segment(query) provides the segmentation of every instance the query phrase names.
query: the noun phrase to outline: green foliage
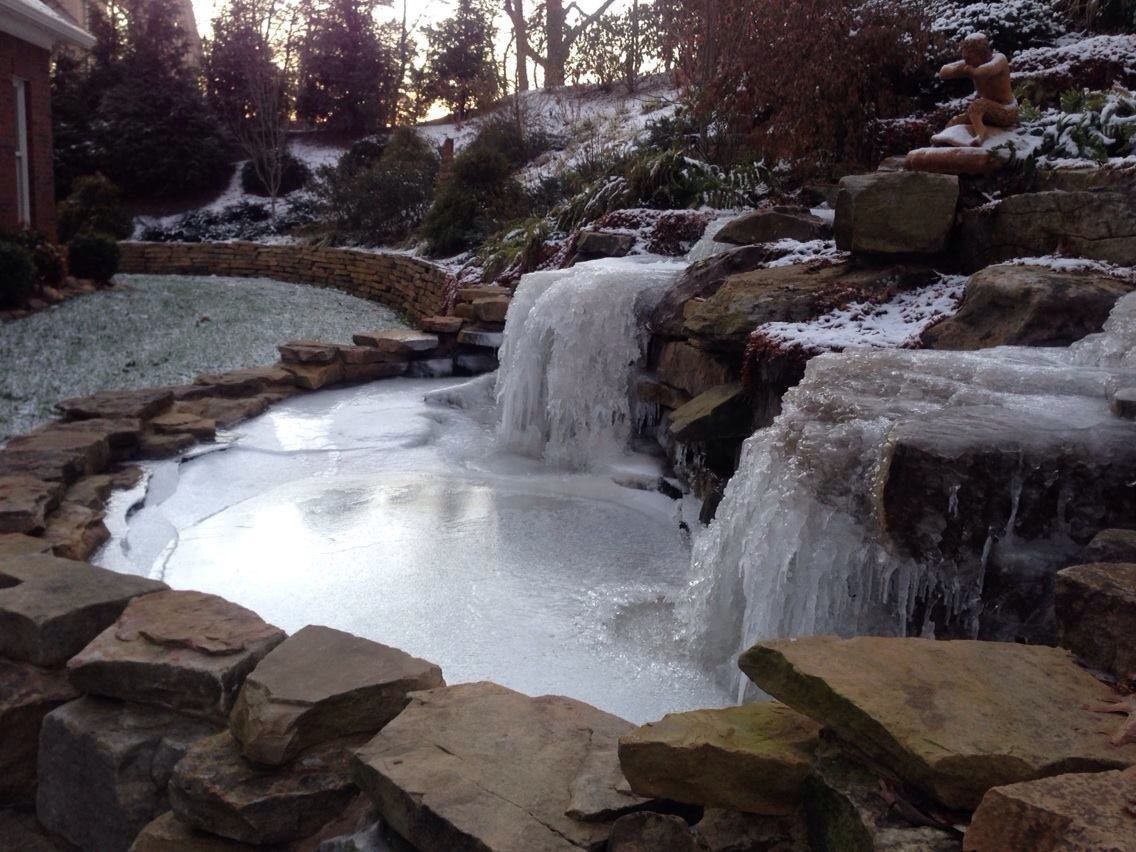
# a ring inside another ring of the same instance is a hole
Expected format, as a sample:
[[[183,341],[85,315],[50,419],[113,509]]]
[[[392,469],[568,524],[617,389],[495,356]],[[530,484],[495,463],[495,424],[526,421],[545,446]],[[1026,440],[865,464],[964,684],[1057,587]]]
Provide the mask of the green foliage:
[[[1035,110],[1029,115],[1022,115],[1022,123],[1028,133],[1041,137],[1040,153],[1051,156],[1094,160],[1103,162],[1112,156],[1125,156],[1136,152],[1136,95],[1119,87],[1107,92],[1097,92],[1074,90],[1063,92],[1060,97],[1060,110],[1051,110],[1043,113]]]
[[[108,283],[118,270],[120,261],[120,251],[116,240],[108,235],[91,233],[77,235],[68,243],[68,264],[71,274],[79,278],[91,279],[101,284]]]
[[[473,112],[489,106],[500,96],[503,86],[494,55],[495,28],[493,24],[496,8],[484,0],[459,0],[453,16],[425,30],[428,46],[420,87],[421,96],[424,101],[442,103],[462,122]]]
[[[306,186],[311,178],[311,170],[301,161],[290,154],[284,154],[283,159],[279,195],[286,195]],[[264,185],[251,159],[243,165],[241,172],[241,185],[245,192],[262,197],[268,197],[272,195],[270,189]]]
[[[0,241],[0,309],[9,309],[21,307],[31,295],[35,284],[36,269],[31,253],[24,247],[14,242]]]
[[[14,234],[0,234],[0,240],[21,246],[31,255],[35,269],[35,279],[38,286],[47,286],[56,287],[62,282],[65,275],[65,266],[62,253],[58,246],[36,231],[24,229]]]
[[[133,228],[132,218],[121,204],[121,195],[117,187],[103,175],[93,175],[77,179],[70,195],[58,205],[58,228],[60,239],[66,242],[79,233],[105,233],[120,239],[126,239],[131,235]]]
[[[336,167],[326,167],[320,170],[316,191],[321,209],[333,224],[339,236],[364,244],[376,245],[404,239],[416,228],[429,208],[439,164],[438,156],[428,142],[412,129],[404,128],[395,131],[385,145],[372,142],[363,147],[356,145],[344,156]]]
[[[496,281],[503,277],[516,278],[536,268],[542,262],[545,243],[551,233],[550,224],[546,218],[531,218],[517,223],[487,240],[478,252],[478,265],[482,270],[482,281]]]

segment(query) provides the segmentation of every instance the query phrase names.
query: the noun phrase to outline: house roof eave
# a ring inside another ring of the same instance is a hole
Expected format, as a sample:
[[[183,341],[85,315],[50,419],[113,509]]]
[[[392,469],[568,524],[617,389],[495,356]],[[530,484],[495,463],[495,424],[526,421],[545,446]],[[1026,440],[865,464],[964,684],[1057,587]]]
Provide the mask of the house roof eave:
[[[8,33],[45,49],[52,49],[56,43],[61,42],[88,50],[95,45],[95,37],[81,28],[67,21],[36,0],[0,0],[0,31]]]

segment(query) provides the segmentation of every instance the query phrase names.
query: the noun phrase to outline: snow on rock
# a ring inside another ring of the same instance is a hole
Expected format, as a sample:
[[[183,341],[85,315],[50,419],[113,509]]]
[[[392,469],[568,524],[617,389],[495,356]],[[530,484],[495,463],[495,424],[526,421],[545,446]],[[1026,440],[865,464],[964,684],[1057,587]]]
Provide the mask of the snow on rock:
[[[762,325],[751,335],[750,344],[787,353],[797,353],[811,356],[823,352],[862,347],[879,348],[912,348],[917,346],[924,331],[935,323],[956,313],[964,294],[966,278],[962,276],[943,276],[938,282],[915,290],[900,292],[887,302],[877,304],[861,301],[836,309],[814,319],[799,323],[773,322]]]
[[[767,263],[766,268],[785,267],[813,261],[823,260],[839,262],[847,259],[850,255],[837,249],[834,241],[821,239],[802,242],[791,239],[783,239],[768,245],[772,250],[783,253],[780,257]]]
[[[1058,271],[1071,272],[1088,271],[1108,276],[1118,280],[1136,284],[1136,268],[1118,266],[1110,263],[1082,258],[1062,257],[1049,255],[1045,256],[1017,258],[1007,261],[1002,265],[1033,266],[1043,267]]]

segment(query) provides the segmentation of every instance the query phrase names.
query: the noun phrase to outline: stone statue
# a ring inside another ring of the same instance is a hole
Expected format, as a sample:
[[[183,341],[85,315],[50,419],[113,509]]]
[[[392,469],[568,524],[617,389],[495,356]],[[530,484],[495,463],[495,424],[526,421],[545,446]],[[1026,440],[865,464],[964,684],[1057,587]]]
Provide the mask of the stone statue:
[[[1010,67],[1007,56],[993,51],[986,36],[980,32],[965,37],[961,43],[962,60],[943,66],[939,73],[941,79],[956,79],[967,77],[973,81],[977,95],[965,112],[951,119],[946,127],[967,126],[972,136],[968,143],[963,143],[950,133],[942,134],[933,141],[947,144],[981,146],[989,133],[988,124],[1000,128],[1012,128],[1018,123],[1019,109],[1012,90]]]

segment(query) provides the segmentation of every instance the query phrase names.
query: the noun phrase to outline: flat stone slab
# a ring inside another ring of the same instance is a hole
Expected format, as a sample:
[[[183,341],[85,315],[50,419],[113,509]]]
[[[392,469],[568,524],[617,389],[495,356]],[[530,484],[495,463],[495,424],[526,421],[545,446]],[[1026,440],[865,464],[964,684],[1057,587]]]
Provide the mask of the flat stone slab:
[[[344,381],[350,383],[368,382],[397,377],[407,374],[408,368],[408,363],[404,361],[396,362],[360,364],[345,364],[343,368]]]
[[[1089,666],[1125,679],[1136,673],[1136,563],[1096,563],[1067,568],[1057,574],[1055,604],[1059,633],[1059,644],[1072,652]]]
[[[820,725],[778,702],[762,702],[718,710],[701,710],[668,715],[663,720],[646,725],[620,739],[619,752],[621,766],[633,790],[641,795],[659,797],[687,803],[768,815],[788,815],[795,811],[801,799],[801,787],[810,771],[819,739]]]
[[[104,435],[113,451],[129,450],[138,444],[143,428],[143,422],[137,418],[124,417],[115,419],[97,418],[88,420],[56,422],[44,427],[41,431],[84,432]]]
[[[403,355],[408,355],[432,351],[438,347],[439,341],[438,336],[411,330],[399,329],[387,330],[360,333],[353,336],[353,342],[360,346],[371,347],[385,353]]]
[[[158,416],[152,419],[149,424],[150,428],[159,435],[167,435],[189,434],[198,440],[209,441],[215,439],[216,425],[214,420],[186,411],[173,411]]]
[[[496,852],[564,852],[601,847],[610,832],[611,822],[581,822],[568,816],[574,783],[594,751],[609,751],[614,762],[616,740],[633,729],[630,723],[575,700],[557,696],[532,698],[491,683],[473,683],[416,693],[405,710],[356,753],[356,779],[375,802],[385,822],[417,848],[459,851],[492,849]]]
[[[0,476],[26,474],[45,480],[70,483],[82,476],[102,473],[110,463],[110,446],[105,434],[61,431],[45,431],[12,438],[0,453]]]
[[[1136,798],[1136,770],[1069,774],[991,789],[984,797],[964,837],[964,852],[1026,852],[1066,852],[1070,850],[1105,852],[1135,848],[1136,842],[1136,815],[1133,811],[1133,802]]]
[[[458,342],[465,345],[494,349],[498,349],[503,345],[504,339],[503,333],[498,331],[489,331],[473,328],[465,328],[458,334]]]
[[[345,378],[344,365],[338,361],[326,364],[304,363],[285,363],[285,368],[293,377],[296,386],[305,390],[318,390],[324,387],[335,385],[343,382]]]
[[[512,300],[508,297],[492,297],[477,299],[472,302],[475,318],[479,321],[484,322],[501,323],[505,322],[508,310]]]
[[[352,345],[353,346],[338,346],[339,359],[346,365],[368,365],[387,362],[391,362],[391,355],[373,347]]]
[[[747,390],[739,383],[730,383],[712,388],[694,398],[675,410],[670,421],[669,430],[676,440],[686,443],[733,437],[748,437],[754,430],[754,409]]]
[[[5,560],[12,557],[42,554],[49,554],[52,546],[42,538],[19,534],[0,534],[0,565]]]
[[[93,509],[77,503],[65,502],[48,518],[43,536],[46,541],[51,544],[52,553],[62,558],[80,561],[85,561],[104,543],[111,537],[103,521],[104,513],[101,509]]]
[[[471,303],[479,299],[497,297],[511,297],[513,291],[507,287],[493,285],[491,286],[469,287],[459,289],[457,293],[457,301],[460,303]]]
[[[46,514],[58,506],[63,490],[58,482],[47,482],[28,476],[0,476],[0,533],[35,533],[44,530]]]
[[[457,334],[466,322],[461,317],[453,316],[432,316],[423,318],[419,320],[418,324],[422,331],[433,334]]]
[[[79,693],[68,683],[65,672],[40,668],[29,664],[0,659],[0,737],[0,802],[33,802],[36,782],[37,753],[40,729],[44,716],[59,705],[79,697]]]
[[[115,487],[115,478],[108,474],[100,474],[94,476],[82,478],[70,487],[64,496],[64,502],[79,505],[95,511],[102,511],[105,507],[106,502]]]
[[[239,743],[227,732],[202,741],[193,747],[174,770],[169,789],[171,806],[178,817],[196,828],[231,839],[259,845],[291,842],[311,835],[341,812],[358,792],[350,774],[350,748],[360,740],[342,741],[320,745],[306,752],[286,767],[263,767],[242,757]]]
[[[164,583],[146,578],[109,571],[83,563],[45,555],[9,556],[0,561],[0,656],[44,666],[61,666],[116,620],[133,598],[169,588]]]
[[[168,809],[167,786],[175,765],[194,742],[215,732],[214,726],[164,710],[87,697],[59,706],[45,717],[40,738],[37,813],[42,825],[82,848],[102,852],[125,852],[139,831],[154,818]]]
[[[204,417],[214,420],[219,428],[228,428],[262,413],[267,409],[270,403],[266,394],[247,398],[207,398],[184,404],[187,408]],[[295,377],[291,371],[287,371],[294,381]],[[298,366],[293,369],[301,370]]]
[[[290,373],[279,367],[265,367],[233,370],[220,373],[203,374],[195,377],[194,384],[207,387],[210,395],[231,398],[245,398],[269,391],[279,390],[286,391],[294,388],[294,381]]]
[[[379,731],[407,705],[409,692],[445,686],[439,666],[384,645],[324,626],[307,626],[274,648],[246,679],[231,715],[231,729],[247,757],[259,763],[278,766],[313,745],[353,734]]]
[[[759,643],[742,655],[738,665],[759,688],[819,722],[949,808],[973,810],[990,788],[1062,773],[1068,767],[1105,770],[1136,765],[1136,744],[1114,746],[1109,742],[1116,722],[1105,714],[1093,713],[1085,705],[1115,698],[1111,690],[1076,665],[1068,653],[1059,649],[1010,643],[862,637],[846,640],[822,636]]]
[[[87,397],[69,399],[58,402],[56,406],[68,420],[108,419],[115,420],[123,418],[147,420],[168,409],[174,403],[174,394],[167,389],[145,389],[138,390],[102,391]]]
[[[277,347],[284,364],[325,365],[337,362],[339,357],[337,345],[316,341],[294,341]]]
[[[165,707],[224,724],[244,678],[270,650],[284,640],[285,632],[267,623],[251,611],[216,596],[190,591],[163,591],[130,602],[116,622],[101,633],[68,664],[72,682],[85,692]]]

